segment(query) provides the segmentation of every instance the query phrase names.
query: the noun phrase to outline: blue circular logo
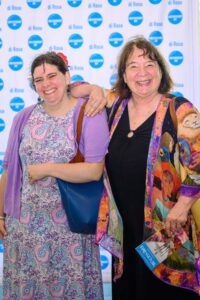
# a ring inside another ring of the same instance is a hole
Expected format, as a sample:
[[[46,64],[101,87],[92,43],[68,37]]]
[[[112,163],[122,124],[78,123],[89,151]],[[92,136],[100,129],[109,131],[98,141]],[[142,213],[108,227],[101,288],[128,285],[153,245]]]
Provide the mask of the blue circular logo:
[[[16,15],[11,15],[7,20],[7,24],[10,29],[15,30],[19,29],[20,28],[22,24],[22,20],[20,16]]]
[[[22,98],[18,97],[15,97],[11,99],[10,103],[10,107],[13,111],[17,112],[23,109],[25,105],[24,100]]]
[[[17,56],[14,56],[10,58],[8,64],[11,70],[15,71],[19,71],[23,66],[23,61],[21,57]]]
[[[4,251],[4,249],[2,241],[0,241],[0,253],[3,253]]]
[[[117,78],[117,74],[114,74],[111,76],[109,81],[111,86],[114,86],[115,82],[116,84]]]
[[[103,63],[104,63],[104,59],[103,59],[102,55],[96,53],[92,55],[91,55],[89,59],[89,63],[91,67],[96,69],[102,67]]]
[[[138,11],[134,11],[130,13],[128,19],[130,24],[134,26],[139,26],[143,21],[143,14],[142,16],[141,12]]]
[[[159,4],[162,0],[149,0],[150,3],[155,5]]]
[[[4,87],[4,82],[0,77],[0,92]]]
[[[117,5],[121,4],[122,0],[108,0],[108,3],[113,6],[119,6]]]
[[[82,1],[83,0],[69,0],[67,1],[70,6],[73,7],[77,7],[81,5]]]
[[[35,9],[39,7],[41,5],[42,1],[40,0],[27,0],[27,3],[29,7]]]
[[[76,74],[72,76],[71,79],[71,83],[78,81],[84,81],[84,79],[81,75],[77,74]]]
[[[43,44],[43,39],[38,35],[34,35],[30,36],[28,40],[28,44],[31,49],[36,50],[41,48]]]
[[[2,48],[3,44],[3,42],[1,38],[0,39],[0,48]]]
[[[168,18],[169,22],[175,25],[180,23],[182,21],[183,15],[182,17],[182,12],[180,10],[176,9],[172,10],[171,10],[168,15]]]
[[[109,263],[109,261],[107,257],[108,256],[102,255],[100,255],[101,265],[101,269],[104,270],[108,267]]]
[[[0,176],[3,172],[3,167],[2,166],[3,162],[4,161],[0,160]],[[0,250],[0,252],[1,252],[1,251]]]
[[[69,45],[73,48],[79,48],[81,47],[83,43],[83,39],[81,35],[79,34],[73,34],[69,37],[68,41]]]
[[[183,94],[179,91],[173,91],[173,95],[175,95],[177,97],[183,97]]]
[[[174,51],[170,53],[169,56],[169,61],[172,65],[176,66],[181,64],[183,61],[183,54],[179,51]]]
[[[122,34],[117,32],[112,33],[109,37],[109,41],[110,45],[114,47],[118,47],[122,45],[124,40]]]
[[[88,22],[90,26],[95,27],[97,27],[101,25],[103,21],[102,15],[97,12],[93,12],[95,13],[91,13],[88,18]]]
[[[163,40],[163,36],[161,32],[159,31],[154,31],[150,34],[149,39],[149,41],[156,46],[159,46],[161,44]]]
[[[48,23],[49,27],[56,29],[60,27],[61,26],[63,21],[61,16],[58,14],[51,14],[48,18]]]
[[[5,123],[3,119],[0,119],[0,132],[2,132],[5,128]]]

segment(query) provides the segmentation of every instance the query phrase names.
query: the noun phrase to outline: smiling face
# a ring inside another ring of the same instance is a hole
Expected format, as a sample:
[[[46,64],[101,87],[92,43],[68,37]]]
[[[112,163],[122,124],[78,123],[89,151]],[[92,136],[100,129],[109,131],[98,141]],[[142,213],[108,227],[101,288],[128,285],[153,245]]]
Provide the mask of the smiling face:
[[[162,76],[160,69],[157,62],[152,60],[148,56],[144,56],[143,50],[135,47],[129,57],[126,64],[126,68],[124,74],[124,80],[126,84],[127,84],[133,95],[133,96],[137,96],[143,98],[151,96],[158,93],[158,88],[159,88]]]
[[[43,99],[46,104],[51,105],[55,105],[63,101],[67,96],[67,95],[66,91],[70,81],[70,77],[69,72],[66,72],[66,74],[61,73],[55,65],[44,63],[44,64],[37,66],[34,70],[33,76],[33,80],[35,87],[35,88],[41,99]]]

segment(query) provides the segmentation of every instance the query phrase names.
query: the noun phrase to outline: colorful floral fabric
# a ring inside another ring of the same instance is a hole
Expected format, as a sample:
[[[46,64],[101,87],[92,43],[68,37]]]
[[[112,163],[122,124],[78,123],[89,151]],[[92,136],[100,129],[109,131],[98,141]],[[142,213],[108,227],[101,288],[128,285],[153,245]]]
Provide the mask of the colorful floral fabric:
[[[200,117],[199,113],[188,100],[181,97],[176,99],[175,103],[176,115],[178,126],[177,130],[174,124],[169,109],[169,104],[171,100],[171,96],[163,96],[157,110],[151,138],[148,156],[146,179],[145,211],[144,240],[156,231],[164,227],[164,220],[170,210],[177,201],[179,195],[182,194],[194,198],[194,203],[200,196]],[[195,204],[197,208],[192,210],[188,217],[188,221],[185,229],[188,236],[188,242],[183,245],[162,263],[152,271],[159,278],[169,284],[193,290],[200,294],[200,228],[198,227],[200,214],[197,210],[200,206]],[[129,100],[122,100],[113,120],[111,131],[112,135]]]
[[[99,212],[97,226],[96,238],[96,242],[105,249],[112,254],[115,259],[115,271],[114,280],[122,276],[123,268],[123,223],[115,202],[110,185],[106,170],[104,172],[104,186],[105,186],[103,195],[101,199]]]

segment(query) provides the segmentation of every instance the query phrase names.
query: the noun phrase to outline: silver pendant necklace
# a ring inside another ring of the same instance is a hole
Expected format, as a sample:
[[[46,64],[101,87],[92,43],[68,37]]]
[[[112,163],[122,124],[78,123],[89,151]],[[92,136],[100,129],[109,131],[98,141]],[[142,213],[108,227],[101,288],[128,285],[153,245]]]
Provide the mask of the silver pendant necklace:
[[[135,132],[134,130],[130,130],[127,135],[128,138],[132,138],[134,136]]]

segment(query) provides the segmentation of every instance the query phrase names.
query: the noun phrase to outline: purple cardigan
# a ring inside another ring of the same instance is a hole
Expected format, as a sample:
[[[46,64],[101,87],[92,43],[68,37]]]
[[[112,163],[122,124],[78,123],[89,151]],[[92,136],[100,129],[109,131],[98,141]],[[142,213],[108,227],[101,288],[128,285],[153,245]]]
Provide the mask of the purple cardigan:
[[[9,136],[8,143],[3,163],[3,168],[7,170],[7,179],[5,192],[4,199],[4,211],[6,214],[19,219],[20,213],[20,202],[21,196],[22,176],[22,172],[20,159],[19,154],[19,148],[21,140],[23,130],[32,112],[37,104],[26,108],[21,111],[14,117]],[[103,160],[107,151],[109,140],[109,132],[107,122],[107,117],[105,112],[98,114],[94,117],[88,117],[84,116],[82,127],[82,131],[80,143],[80,152],[84,155],[85,161],[90,162],[97,162]],[[74,119],[73,119],[75,131],[74,133],[76,137],[76,126],[79,113],[81,105],[85,100],[80,98],[75,108]],[[92,142],[96,139],[96,143]]]

